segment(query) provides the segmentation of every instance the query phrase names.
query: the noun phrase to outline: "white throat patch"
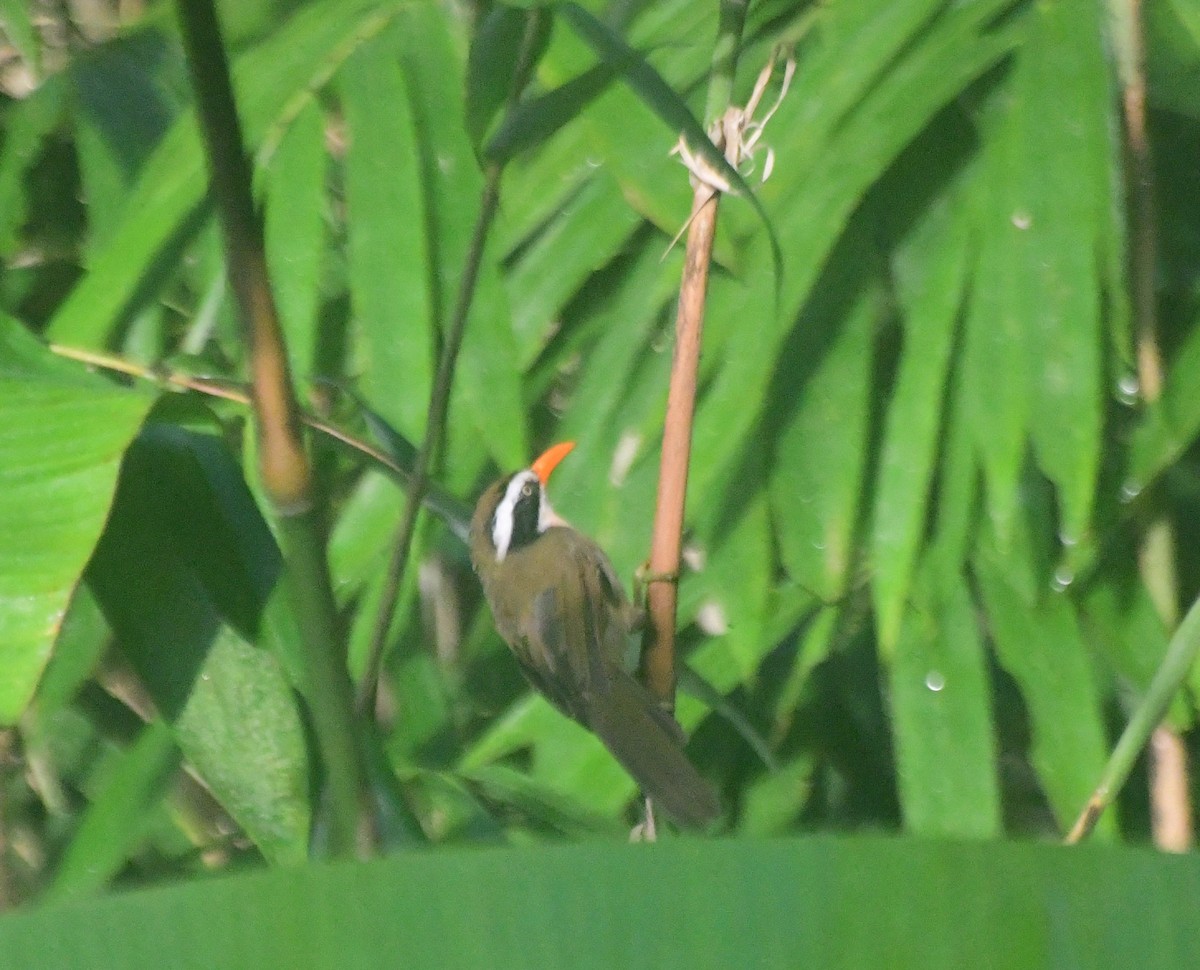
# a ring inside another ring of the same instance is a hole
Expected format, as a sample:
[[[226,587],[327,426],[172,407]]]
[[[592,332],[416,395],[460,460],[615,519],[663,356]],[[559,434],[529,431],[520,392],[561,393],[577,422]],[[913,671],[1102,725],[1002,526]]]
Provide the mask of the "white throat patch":
[[[514,510],[522,495],[522,491],[527,488],[537,489],[541,487],[536,475],[530,471],[523,471],[514,476],[508,484],[494,515],[492,537],[497,562],[503,561],[511,545],[514,526]],[[539,511],[539,533],[543,528],[541,521],[546,503],[543,497]]]

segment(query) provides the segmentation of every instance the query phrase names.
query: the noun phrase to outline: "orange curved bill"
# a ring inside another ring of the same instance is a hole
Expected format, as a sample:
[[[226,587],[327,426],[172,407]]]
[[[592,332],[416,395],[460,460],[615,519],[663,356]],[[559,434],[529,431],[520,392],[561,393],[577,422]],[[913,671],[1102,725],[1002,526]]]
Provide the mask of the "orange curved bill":
[[[560,462],[576,446],[572,440],[554,445],[548,449],[535,460],[530,467],[544,487],[551,473]]]

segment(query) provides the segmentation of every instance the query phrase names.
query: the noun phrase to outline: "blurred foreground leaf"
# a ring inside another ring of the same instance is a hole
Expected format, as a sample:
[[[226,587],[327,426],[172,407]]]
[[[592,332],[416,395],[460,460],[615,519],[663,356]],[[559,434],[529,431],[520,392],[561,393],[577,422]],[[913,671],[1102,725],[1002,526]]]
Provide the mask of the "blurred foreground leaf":
[[[9,970],[174,967],[266,968],[507,967],[712,967],[931,968],[1165,968],[1190,966],[1200,922],[1200,862],[1193,856],[1166,856],[1130,849],[999,844],[960,845],[903,840],[823,839],[467,850],[402,855],[379,863],[355,863],[230,877],[9,916],[0,921],[0,951]]]

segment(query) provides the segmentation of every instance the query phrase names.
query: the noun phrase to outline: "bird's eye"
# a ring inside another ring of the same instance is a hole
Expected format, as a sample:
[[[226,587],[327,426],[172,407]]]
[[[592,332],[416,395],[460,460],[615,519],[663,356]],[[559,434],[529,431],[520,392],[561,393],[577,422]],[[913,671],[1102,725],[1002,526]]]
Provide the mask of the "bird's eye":
[[[525,497],[529,497],[533,494],[533,490],[531,484],[525,484],[522,489],[522,495]]]

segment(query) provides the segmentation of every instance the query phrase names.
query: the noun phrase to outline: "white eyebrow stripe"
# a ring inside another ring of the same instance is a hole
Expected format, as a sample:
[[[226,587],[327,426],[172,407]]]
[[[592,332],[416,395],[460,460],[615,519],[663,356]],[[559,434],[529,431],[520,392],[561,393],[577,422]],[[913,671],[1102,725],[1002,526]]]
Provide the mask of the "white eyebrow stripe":
[[[532,482],[537,482],[536,476],[531,471],[524,471],[514,476],[507,486],[503,497],[497,506],[493,519],[492,539],[496,554],[496,562],[504,561],[511,544],[514,526],[514,510],[524,486]]]

